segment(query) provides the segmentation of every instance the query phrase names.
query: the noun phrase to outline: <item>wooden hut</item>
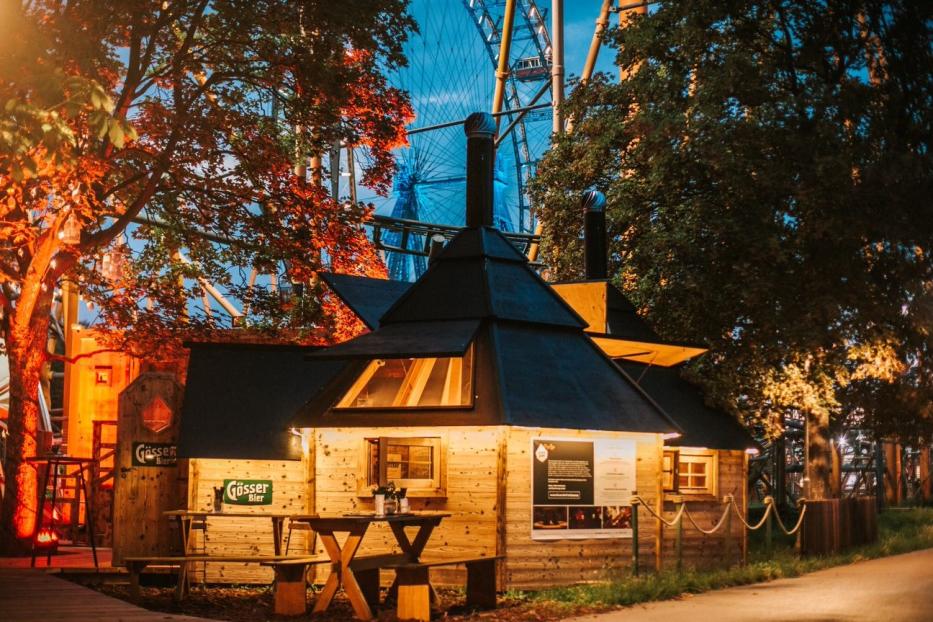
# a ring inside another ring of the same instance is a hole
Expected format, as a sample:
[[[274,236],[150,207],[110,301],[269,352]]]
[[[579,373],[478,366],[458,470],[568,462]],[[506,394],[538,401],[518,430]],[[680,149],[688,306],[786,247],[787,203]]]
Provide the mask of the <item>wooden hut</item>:
[[[432,556],[503,555],[501,588],[538,587],[606,578],[608,570],[630,564],[632,535],[628,503],[634,493],[660,508],[663,437],[681,432],[662,410],[584,334],[585,322],[529,266],[526,259],[491,225],[492,120],[480,115],[468,141],[468,226],[434,258],[425,274],[382,314],[371,333],[310,355],[311,360],[340,360],[349,364],[324,391],[306,405],[291,424],[312,430],[316,511],[328,514],[372,509],[372,487],[391,481],[407,488],[413,509],[445,510],[453,514],[434,532]],[[373,528],[362,545],[372,552],[395,541]],[[643,551],[648,554],[655,546],[656,530],[651,522],[641,533]],[[337,292],[351,299],[347,287]],[[341,279],[352,285],[365,282]]]
[[[590,195],[585,202],[587,226],[586,280],[553,284],[553,288],[586,323],[585,333],[607,356],[612,358],[674,421],[684,433],[666,436],[661,473],[665,512],[670,519],[682,501],[704,529],[712,527],[722,515],[724,496],[732,494],[743,512],[747,507],[747,455],[758,451],[758,444],[733,416],[707,405],[699,388],[680,377],[683,363],[708,351],[703,345],[662,340],[638,314],[633,304],[607,279],[606,250],[604,243],[605,227],[601,202]],[[322,276],[333,291],[373,330],[379,327],[379,319],[408,288],[408,284],[345,275],[327,274]],[[687,565],[705,566],[735,561],[746,550],[746,535],[739,521],[733,521],[729,535],[734,546],[729,547],[725,532],[709,536],[689,527],[684,530],[683,560]],[[668,529],[663,535],[664,548],[654,551],[665,559],[672,560],[675,533]]]
[[[590,323],[530,268],[525,258],[492,226],[492,120],[474,116],[468,141],[467,227],[434,258],[424,276],[412,285],[335,275],[324,276],[332,288],[366,323],[372,332],[336,346],[320,350],[258,346],[200,345],[193,347],[184,402],[179,456],[190,457],[188,505],[203,509],[212,486],[230,477],[285,478],[286,497],[273,496],[274,509],[332,514],[373,510],[372,488],[390,481],[407,488],[413,510],[442,510],[452,514],[435,530],[427,549],[432,558],[502,555],[499,588],[531,588],[599,580],[632,563],[631,497],[637,494],[657,511],[664,510],[664,441],[685,431],[585,331]],[[639,545],[646,566],[662,546],[662,531],[643,513]],[[245,524],[224,533],[209,532],[207,544],[245,542],[255,552],[268,552]],[[378,525],[368,531],[361,546],[369,554],[394,546],[395,539]],[[237,580],[268,580],[262,570],[247,566]],[[234,569],[221,568],[209,578],[230,581]]]

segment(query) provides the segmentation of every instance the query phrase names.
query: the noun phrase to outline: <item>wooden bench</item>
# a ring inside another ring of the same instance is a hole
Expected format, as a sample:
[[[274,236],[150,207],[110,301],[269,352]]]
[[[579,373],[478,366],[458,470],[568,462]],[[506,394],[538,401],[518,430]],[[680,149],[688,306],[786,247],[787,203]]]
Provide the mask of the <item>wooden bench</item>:
[[[264,561],[260,562],[261,566],[271,567],[275,573],[274,594],[274,614],[286,616],[299,615],[306,613],[307,607],[306,591],[307,587],[307,573],[310,566],[317,564],[330,564],[330,560],[326,558],[296,557],[285,559]]]
[[[466,593],[466,603],[469,607],[484,608],[494,608],[496,604],[496,562],[505,556],[487,556],[483,557],[401,563],[390,567],[396,571],[397,605],[397,616],[399,620],[414,620],[420,622],[428,622],[430,618],[430,606],[433,595],[429,579],[430,568],[459,565],[465,565],[467,570]]]
[[[139,584],[139,576],[147,566],[153,565],[178,567],[180,570],[176,586],[175,595],[176,600],[182,600],[188,591],[187,573],[185,571],[187,564],[200,562],[221,563],[259,563],[292,559],[285,556],[228,556],[206,555],[192,555],[188,556],[161,556],[139,557],[127,557],[123,559],[130,577],[130,594],[137,597],[140,595]]]

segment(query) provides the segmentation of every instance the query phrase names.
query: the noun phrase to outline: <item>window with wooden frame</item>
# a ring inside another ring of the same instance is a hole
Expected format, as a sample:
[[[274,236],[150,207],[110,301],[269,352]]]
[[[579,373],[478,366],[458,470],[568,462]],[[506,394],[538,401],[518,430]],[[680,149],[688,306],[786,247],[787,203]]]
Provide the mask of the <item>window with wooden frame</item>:
[[[444,407],[470,407],[473,402],[473,348],[472,344],[463,357],[388,359],[372,360],[336,405],[336,409],[368,409]]]
[[[406,488],[409,497],[446,497],[446,445],[441,437],[380,437],[364,439],[364,459],[361,464],[365,473],[360,479],[359,496],[369,496],[373,487],[385,485],[389,482],[393,482],[397,488]]]
[[[678,459],[677,492],[686,495],[704,495],[717,496],[718,492],[717,462],[715,453],[711,452],[694,453],[681,450]]]

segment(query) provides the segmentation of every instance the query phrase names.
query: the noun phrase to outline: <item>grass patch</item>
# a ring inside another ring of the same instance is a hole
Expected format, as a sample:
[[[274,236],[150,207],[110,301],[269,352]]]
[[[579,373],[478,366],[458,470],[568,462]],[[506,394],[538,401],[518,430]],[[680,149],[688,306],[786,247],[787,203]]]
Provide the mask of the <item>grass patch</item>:
[[[879,516],[879,542],[831,557],[800,559],[793,552],[793,538],[778,538],[775,533],[773,557],[765,558],[763,539],[756,534],[750,539],[749,564],[728,569],[678,573],[671,571],[637,577],[623,576],[602,583],[537,591],[511,590],[500,596],[497,609],[489,611],[472,611],[464,607],[462,590],[439,589],[441,609],[445,610],[444,619],[453,622],[556,622],[567,617],[602,612],[617,607],[673,598],[683,595],[795,576],[836,565],[933,547],[933,508],[888,511]],[[99,585],[94,589],[155,611],[200,616],[233,622],[247,622],[282,618],[270,616],[272,595],[268,587],[213,586],[208,589],[195,589],[189,598],[180,603],[173,600],[173,590],[146,587],[141,598],[130,597],[126,585]],[[354,616],[349,600],[340,594],[325,614],[307,614],[288,621],[343,622]],[[379,622],[395,620],[393,608],[389,607],[379,611]]]
[[[933,547],[933,508],[914,508],[903,510],[889,510],[879,515],[879,540],[874,544],[856,548],[840,554],[823,557],[800,558],[793,551],[792,540],[776,540],[773,555],[767,559],[763,544],[757,538],[750,540],[749,564],[726,569],[702,571],[688,570],[681,573],[669,571],[637,577],[627,576],[614,579],[605,583],[558,588],[529,593],[524,597],[531,601],[548,601],[566,607],[602,607],[623,606],[678,597],[683,594],[696,594],[712,590],[796,576],[834,566]]]

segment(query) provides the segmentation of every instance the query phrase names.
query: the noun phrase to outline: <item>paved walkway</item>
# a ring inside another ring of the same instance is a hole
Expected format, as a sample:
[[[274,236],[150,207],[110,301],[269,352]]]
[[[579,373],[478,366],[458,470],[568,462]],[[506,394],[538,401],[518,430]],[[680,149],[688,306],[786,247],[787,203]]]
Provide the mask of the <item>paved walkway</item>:
[[[62,579],[49,575],[42,571],[22,568],[0,568],[0,619],[4,622],[56,622],[60,621],[75,622],[204,622],[201,618],[174,615],[149,611]]]
[[[574,622],[735,622],[874,621],[897,622],[933,621],[933,549],[920,551],[833,568],[794,578],[711,592],[674,601],[667,601],[629,608],[608,613],[577,618]]]

